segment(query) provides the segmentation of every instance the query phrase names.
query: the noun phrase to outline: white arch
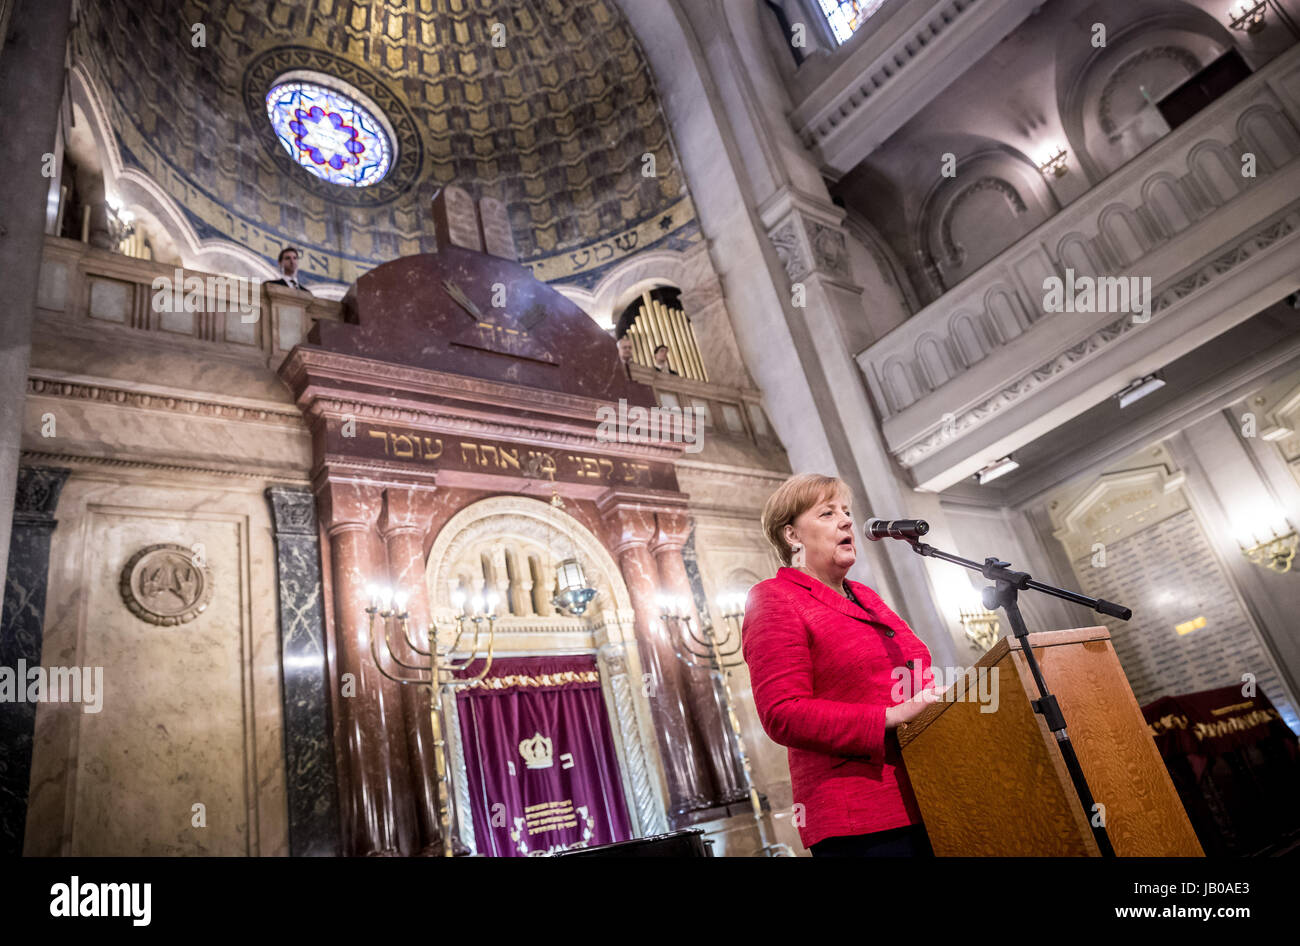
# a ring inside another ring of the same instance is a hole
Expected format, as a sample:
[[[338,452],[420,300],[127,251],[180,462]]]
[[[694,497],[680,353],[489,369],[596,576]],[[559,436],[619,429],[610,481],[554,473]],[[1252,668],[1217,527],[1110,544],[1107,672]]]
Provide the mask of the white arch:
[[[597,583],[608,588],[614,599],[613,611],[631,615],[632,605],[621,572],[609,551],[581,522],[563,511],[553,509],[548,503],[527,497],[505,495],[482,499],[458,511],[441,529],[431,548],[426,565],[426,580],[431,610],[451,612],[449,587],[450,569],[467,547],[478,544],[496,535],[524,536],[550,547],[553,537],[562,537],[570,542],[581,556],[585,568],[599,575]]]
[[[555,285],[554,288],[576,303],[603,328],[612,331],[621,312],[645,290],[668,285],[687,291],[695,281],[695,275],[684,252],[666,249],[655,249],[634,254],[613,267],[591,290]]]

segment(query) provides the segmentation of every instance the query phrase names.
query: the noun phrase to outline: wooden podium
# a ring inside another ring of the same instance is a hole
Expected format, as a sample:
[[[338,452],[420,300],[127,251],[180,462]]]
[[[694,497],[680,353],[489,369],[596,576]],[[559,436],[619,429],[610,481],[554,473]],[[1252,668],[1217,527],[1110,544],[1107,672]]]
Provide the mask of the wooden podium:
[[[936,703],[897,731],[904,761],[933,848],[937,856],[1101,856],[1053,733],[1029,703],[1039,695],[1018,640],[1008,636],[1001,640]],[[1113,649],[1106,627],[1029,634],[1030,643],[1050,692],[1057,697],[1072,742],[1095,802],[1104,808],[1104,823],[1117,856],[1203,856],[1202,850]]]

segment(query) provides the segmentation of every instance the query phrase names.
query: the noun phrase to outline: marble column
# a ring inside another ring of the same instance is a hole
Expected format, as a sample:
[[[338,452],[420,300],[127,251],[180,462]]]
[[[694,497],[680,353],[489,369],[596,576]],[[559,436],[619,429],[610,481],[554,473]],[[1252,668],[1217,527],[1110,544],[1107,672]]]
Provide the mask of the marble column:
[[[55,152],[58,112],[64,87],[65,51],[72,0],[16,0],[8,21],[8,34],[0,60],[0,101],[7,104],[4,135],[0,136],[0,160],[7,171],[0,179],[0,273],[4,274],[4,305],[0,306],[0,574],[7,574],[6,561],[10,545],[10,514],[18,480],[20,446],[39,272],[43,252],[49,181],[42,173],[46,155]]]
[[[337,856],[341,853],[338,788],[335,763],[325,631],[323,590],[318,526],[313,495],[306,487],[274,486],[265,490],[272,509],[276,550],[279,621],[283,687],[285,765],[287,776],[290,856]]]
[[[343,741],[342,759],[348,768],[342,814],[346,855],[391,856],[415,854],[414,817],[410,804],[403,719],[398,685],[383,677],[373,659],[370,646],[367,586],[383,573],[385,565],[374,529],[382,506],[382,490],[373,486],[327,480],[318,492],[319,511],[330,541],[332,629],[338,677],[330,682],[338,689],[336,739]]]
[[[693,733],[678,662],[658,611],[658,573],[648,544],[655,534],[654,512],[630,504],[606,503],[601,509],[611,533],[612,543],[633,607],[638,648],[668,787],[670,819],[677,825],[686,823],[690,812],[708,808],[714,795],[706,755]]]
[[[679,659],[679,671],[697,737],[707,755],[717,792],[713,799],[715,803],[738,801],[749,796],[737,776],[727,733],[729,725],[718,703],[714,680],[706,659],[694,664]],[[691,523],[687,513],[661,511],[655,514],[656,532],[649,547],[656,560],[662,592],[686,602],[692,629],[700,635],[701,621],[682,554],[683,547],[690,533]],[[681,651],[705,651],[704,647],[688,638],[683,627],[674,646]]]
[[[434,511],[432,489],[387,487],[384,492],[384,505],[378,526],[386,545],[389,580],[393,589],[407,593],[410,638],[423,649],[430,649],[426,632],[431,620],[425,575],[425,544]],[[428,688],[407,683],[401,687],[407,749],[411,760],[415,807],[418,819],[420,852],[428,856],[441,855],[441,834],[438,815],[437,781]],[[395,625],[390,637],[395,656],[404,663],[413,666],[426,666],[430,660],[413,651]],[[415,671],[400,668],[404,676],[416,676]]]
[[[0,665],[17,675],[20,659],[28,669],[39,665],[42,657],[44,613],[49,566],[51,534],[56,525],[54,514],[60,492],[70,471],[56,468],[24,467],[19,472],[9,544],[2,613],[0,617]],[[21,856],[23,849],[34,734],[36,702],[0,700],[0,856]],[[27,687],[26,679],[14,679],[15,687]]]

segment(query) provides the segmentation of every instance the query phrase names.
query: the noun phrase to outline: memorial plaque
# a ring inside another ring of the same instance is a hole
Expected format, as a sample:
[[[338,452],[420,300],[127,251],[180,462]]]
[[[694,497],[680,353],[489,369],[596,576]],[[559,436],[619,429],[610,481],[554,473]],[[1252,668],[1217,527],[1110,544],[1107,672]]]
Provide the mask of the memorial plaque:
[[[1242,683],[1243,674],[1253,674],[1257,684],[1288,721],[1296,718],[1273,661],[1233,591],[1229,581],[1190,509],[1186,509],[1106,546],[1107,566],[1094,567],[1089,556],[1077,559],[1073,565],[1085,594],[1125,604],[1134,611],[1131,621],[1101,618],[1111,633],[1116,652],[1140,706],[1160,698]]]

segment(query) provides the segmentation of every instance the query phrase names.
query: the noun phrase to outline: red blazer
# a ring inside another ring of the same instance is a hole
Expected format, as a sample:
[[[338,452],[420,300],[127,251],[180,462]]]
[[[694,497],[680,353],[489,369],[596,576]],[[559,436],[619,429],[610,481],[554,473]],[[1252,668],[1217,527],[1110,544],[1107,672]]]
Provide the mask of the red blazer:
[[[905,700],[930,681],[931,657],[927,647],[871,589],[855,581],[847,583],[866,611],[815,579],[794,568],[780,568],[776,577],[756,584],[748,595],[741,641],[759,718],[768,736],[788,749],[794,804],[803,806],[803,824],[796,820],[803,844],[807,847],[827,837],[866,834],[921,822],[893,732],[886,739],[885,708],[904,700],[890,698],[905,671],[911,692],[901,692]]]

